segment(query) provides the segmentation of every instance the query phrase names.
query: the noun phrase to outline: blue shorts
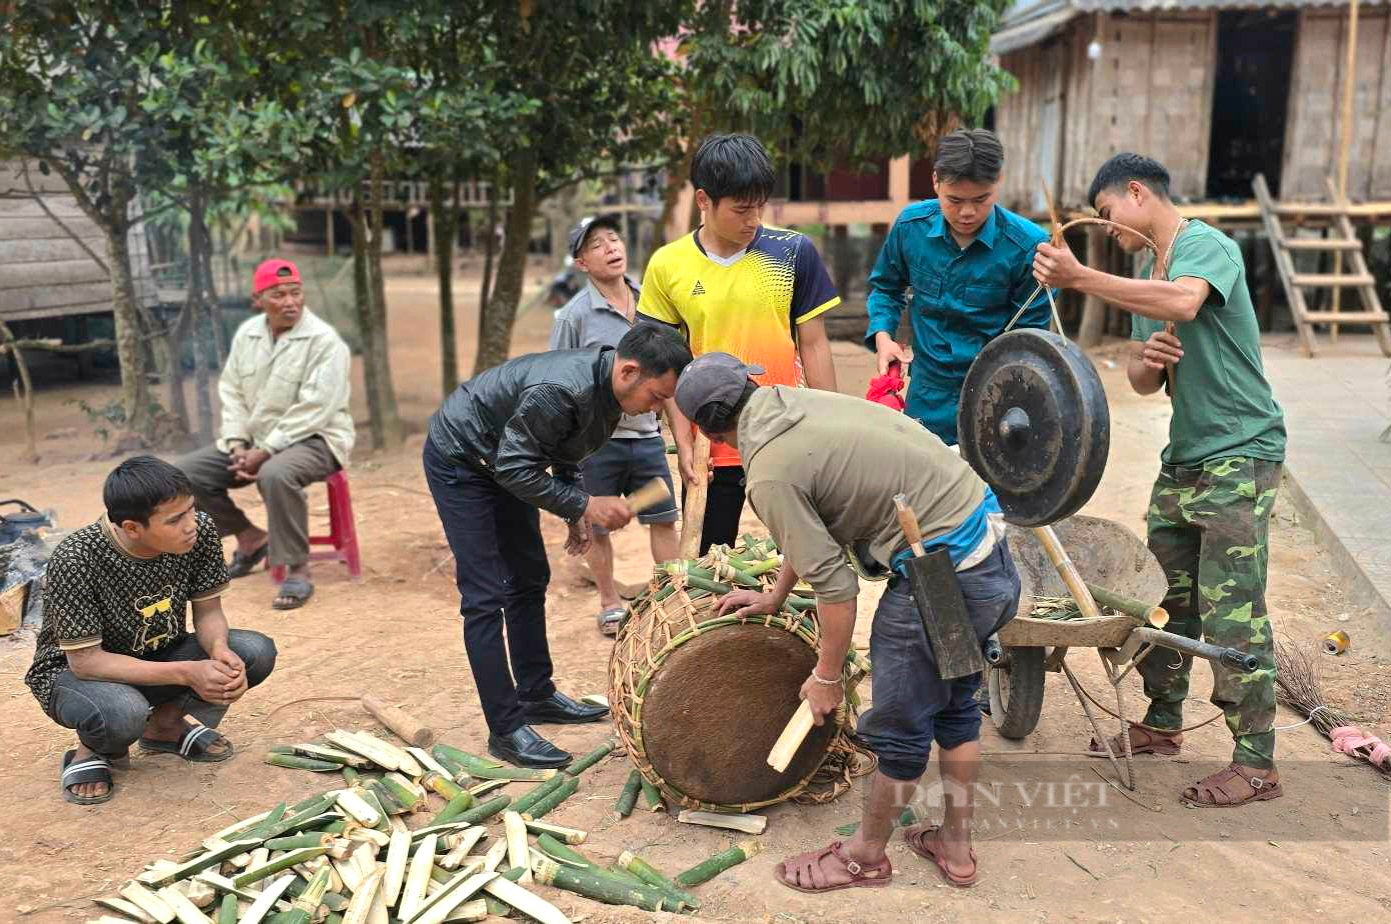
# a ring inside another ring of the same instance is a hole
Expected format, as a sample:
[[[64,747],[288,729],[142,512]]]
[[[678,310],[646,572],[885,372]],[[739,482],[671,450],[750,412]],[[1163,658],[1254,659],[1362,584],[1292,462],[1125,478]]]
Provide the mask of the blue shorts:
[[[879,770],[894,780],[916,781],[925,771],[933,742],[948,749],[979,739],[981,716],[975,697],[983,675],[978,674],[952,680],[942,680],[907,580],[895,577],[888,586],[873,617],[870,644],[872,707],[859,721],[858,734],[879,758]],[[982,643],[1015,616],[1022,586],[1006,544],[1002,539],[984,561],[957,575],[969,617]]]
[[[652,507],[636,516],[642,524],[675,523],[679,516],[674,496],[672,479],[664,440],[659,436],[638,439],[611,439],[601,448],[583,460],[581,467],[585,492],[595,496],[621,496],[630,494],[656,477],[664,479],[672,499],[668,504]],[[607,531],[596,525],[591,525],[595,534],[602,535]]]

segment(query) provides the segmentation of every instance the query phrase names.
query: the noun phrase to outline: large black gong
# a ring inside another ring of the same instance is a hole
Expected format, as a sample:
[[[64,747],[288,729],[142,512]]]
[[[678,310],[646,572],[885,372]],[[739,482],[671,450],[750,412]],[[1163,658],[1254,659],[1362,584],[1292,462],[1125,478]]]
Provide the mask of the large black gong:
[[[1092,496],[1102,476],[1109,451],[1109,413],[1103,386],[1094,366],[1077,346],[1058,334],[1032,329],[1018,329],[1004,334],[987,344],[972,363],[965,380],[958,409],[958,437],[961,455],[993,489],[1009,522],[1022,526],[1041,526],[1061,520],[1078,511]]]

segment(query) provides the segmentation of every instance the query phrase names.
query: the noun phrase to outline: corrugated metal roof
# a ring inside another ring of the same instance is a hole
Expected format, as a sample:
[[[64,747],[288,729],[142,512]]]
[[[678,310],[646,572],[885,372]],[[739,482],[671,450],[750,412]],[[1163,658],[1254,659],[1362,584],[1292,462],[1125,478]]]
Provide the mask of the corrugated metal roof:
[[[1044,4],[1050,9],[1036,14],[1031,10],[1028,17],[1012,23],[1006,19],[1002,24],[1002,28],[992,35],[990,49],[993,54],[1002,55],[1036,44],[1059,31],[1068,23],[1083,12],[1064,2]]]
[[[1085,13],[1100,12],[1147,12],[1257,9],[1343,8],[1347,5],[1346,0],[1198,0],[1018,0],[1001,21],[1000,27],[992,37],[991,49],[994,54],[1005,54],[1038,43],[1059,31],[1072,19]],[[1391,0],[1360,0],[1365,5],[1384,5]]]

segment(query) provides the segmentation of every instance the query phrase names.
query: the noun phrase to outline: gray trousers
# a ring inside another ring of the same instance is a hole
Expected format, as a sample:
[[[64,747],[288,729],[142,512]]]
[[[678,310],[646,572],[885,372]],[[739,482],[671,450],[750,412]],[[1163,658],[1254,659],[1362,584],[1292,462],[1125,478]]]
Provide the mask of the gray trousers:
[[[70,670],[63,670],[55,680],[47,713],[58,724],[77,731],[82,743],[97,753],[112,757],[122,756],[141,735],[154,708],[167,702],[179,701],[183,712],[210,728],[216,728],[227,712],[228,706],[210,704],[198,697],[190,688],[179,686],[139,686],[121,683],[78,679]],[[261,633],[247,630],[229,629],[228,645],[246,666],[248,687],[255,687],[266,679],[275,665],[277,650],[273,640]],[[167,662],[205,660],[207,656],[193,633],[167,648],[142,659]]]
[[[267,510],[269,541],[269,561],[272,566],[300,567],[309,560],[308,506],[304,488],[311,483],[324,480],[340,468],[324,440],[316,436],[293,445],[271,457],[259,470],[255,483]],[[230,456],[212,444],[175,460],[174,464],[186,474],[193,486],[198,506],[212,516],[222,536],[235,535],[253,526],[229,494],[229,488],[244,486],[235,483],[229,470]]]

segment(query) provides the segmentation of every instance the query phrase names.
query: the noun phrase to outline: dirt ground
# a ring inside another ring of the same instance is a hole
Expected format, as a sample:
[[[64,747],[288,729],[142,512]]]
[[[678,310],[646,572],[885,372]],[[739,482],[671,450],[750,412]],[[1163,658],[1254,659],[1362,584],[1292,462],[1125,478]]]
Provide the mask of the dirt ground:
[[[434,282],[427,276],[398,275],[388,284],[392,356],[401,408],[412,433],[403,450],[379,456],[360,450],[350,475],[366,572],[356,585],[335,565],[317,569],[318,595],[305,609],[286,615],[270,610],[273,587],[263,572],[235,583],[223,602],[233,624],[273,635],[281,656],[272,678],[230,713],[223,727],[240,752],[224,765],[183,764],[171,756],[135,757],[110,803],[94,809],[65,804],[56,790],[60,761],[73,737],[45,719],[21,680],[32,655],[32,632],[0,640],[0,774],[9,806],[0,825],[0,921],[55,922],[96,916],[90,897],[113,891],[151,859],[179,854],[233,820],[325,788],[322,779],[261,764],[261,752],[271,744],[306,740],[335,726],[373,727],[353,699],[369,690],[434,723],[449,743],[481,754],[487,742],[462,644],[450,558],[418,464],[423,424],[440,399]],[[980,884],[970,891],[947,888],[933,869],[896,843],[890,851],[897,872],[890,888],[808,896],[783,889],[770,876],[780,858],[827,842],[833,827],[857,818],[860,788],[831,805],[774,807],[760,855],[699,889],[702,919],[733,922],[1068,921],[1167,921],[1204,915],[1233,920],[1383,921],[1391,910],[1388,779],[1337,754],[1307,725],[1278,736],[1285,799],[1231,811],[1187,809],[1175,799],[1181,788],[1227,760],[1231,742],[1220,720],[1189,733],[1181,761],[1138,758],[1139,790],[1125,795],[1101,782],[1109,767],[1081,756],[1091,729],[1062,675],[1049,674],[1043,716],[1037,731],[1021,742],[1004,741],[986,722],[984,782],[999,785],[999,804],[980,812]],[[1332,627],[1348,630],[1355,647],[1342,659],[1321,658],[1331,699],[1388,733],[1391,644],[1371,613],[1348,604],[1323,552],[1282,502],[1272,537],[1270,607],[1279,632],[1298,644],[1311,644]],[[0,403],[0,497],[22,497],[55,510],[63,528],[82,526],[100,514],[100,484],[112,462],[91,457],[102,445],[70,399],[106,400],[108,383],[49,384],[40,392],[40,466],[19,465],[20,419],[11,400]],[[580,790],[553,818],[592,833],[583,850],[606,861],[631,848],[666,870],[677,871],[727,846],[729,837],[641,810],[618,822],[610,809],[628,768],[616,757],[586,773]],[[1089,510],[1139,531],[1168,413],[1161,399],[1137,399],[1125,387],[1118,343],[1096,355],[1111,398],[1114,434],[1108,472]],[[561,688],[573,694],[605,690],[608,643],[594,627],[595,594],[561,549],[563,526],[544,517],[554,574],[549,602],[550,636]],[[547,892],[575,921],[646,921],[658,917]],[[645,538],[634,526],[616,535],[620,578],[641,581],[649,570]],[[843,390],[862,393],[870,371],[866,353],[841,343],[835,350]],[[609,734],[607,726],[546,728],[561,745],[582,754]],[[543,308],[519,321],[516,352],[543,348],[551,317]],[[477,289],[460,289],[461,358],[470,363]],[[1068,661],[1104,703],[1102,673],[1092,653],[1078,649]],[[1188,722],[1211,716],[1209,673],[1196,669]],[[1138,679],[1124,682],[1130,714],[1141,713]],[[367,441],[359,371],[356,392],[360,440]],[[861,643],[874,602],[872,589],[861,602]],[[325,523],[327,508],[316,492],[311,516]],[[1281,708],[1281,726],[1301,718]],[[257,498],[242,492],[256,519]]]

